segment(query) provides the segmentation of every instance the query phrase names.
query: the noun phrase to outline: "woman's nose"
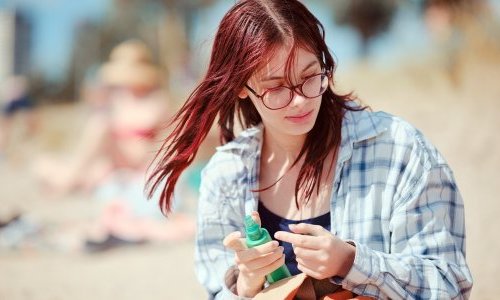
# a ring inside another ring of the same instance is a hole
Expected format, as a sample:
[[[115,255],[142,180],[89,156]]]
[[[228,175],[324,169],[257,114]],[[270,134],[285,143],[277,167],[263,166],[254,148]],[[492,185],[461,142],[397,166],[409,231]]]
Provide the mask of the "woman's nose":
[[[307,98],[303,95],[295,90],[293,90],[293,95],[292,100],[290,104],[291,107],[299,106],[307,100]]]

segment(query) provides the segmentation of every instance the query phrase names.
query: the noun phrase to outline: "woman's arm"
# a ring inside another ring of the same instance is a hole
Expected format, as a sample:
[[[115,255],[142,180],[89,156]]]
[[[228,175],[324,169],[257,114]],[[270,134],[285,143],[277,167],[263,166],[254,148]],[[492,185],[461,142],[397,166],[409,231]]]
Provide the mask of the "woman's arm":
[[[468,299],[472,285],[472,277],[465,261],[465,231],[463,202],[447,164],[425,168],[418,172],[419,176],[412,176],[406,182],[401,199],[395,204],[390,224],[391,236],[391,246],[390,253],[375,251],[364,245],[353,241],[356,246],[356,252],[353,266],[345,278],[335,278],[334,282],[342,284],[345,288],[361,294],[374,296],[378,298],[407,299]]]
[[[208,292],[210,299],[246,299],[236,296],[236,281],[238,277],[238,270],[235,266],[234,259],[234,251],[224,246],[223,241],[226,236],[235,231],[243,230],[244,211],[238,207],[237,203],[242,202],[242,198],[238,199],[238,193],[232,196],[227,196],[239,185],[235,185],[228,172],[236,172],[238,168],[234,163],[223,154],[217,153],[203,170],[202,175],[198,208],[198,221],[195,251],[195,266],[198,279]]]

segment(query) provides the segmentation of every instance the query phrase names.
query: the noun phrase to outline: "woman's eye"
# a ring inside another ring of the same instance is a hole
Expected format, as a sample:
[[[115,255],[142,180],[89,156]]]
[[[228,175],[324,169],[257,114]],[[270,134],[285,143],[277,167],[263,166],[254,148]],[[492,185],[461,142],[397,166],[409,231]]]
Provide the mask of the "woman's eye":
[[[303,76],[302,78],[305,79],[309,78],[313,76],[321,73],[321,70],[317,70],[313,72],[311,72]]]
[[[265,87],[264,86],[264,90],[269,90],[267,91],[278,89],[284,85],[285,84],[279,83],[281,84],[276,84],[271,86]]]

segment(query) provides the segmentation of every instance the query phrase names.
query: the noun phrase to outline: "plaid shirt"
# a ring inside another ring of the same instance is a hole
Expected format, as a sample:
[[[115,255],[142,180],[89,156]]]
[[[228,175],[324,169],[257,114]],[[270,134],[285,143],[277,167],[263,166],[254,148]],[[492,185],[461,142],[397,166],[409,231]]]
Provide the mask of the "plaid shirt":
[[[455,299],[468,298],[472,285],[472,278],[465,259],[465,231],[463,202],[449,167],[437,150],[423,137],[421,133],[403,120],[385,113],[365,111],[357,112],[347,111],[342,124],[342,137],[336,168],[330,207],[332,233],[356,246],[356,253],[353,266],[345,278],[334,277],[330,280],[357,294],[384,299]],[[220,147],[202,172],[198,218],[198,229],[195,255],[197,276],[213,299],[239,299],[234,294],[235,289],[234,254],[222,245],[223,237],[234,231],[244,232],[243,216],[258,208],[258,194],[253,192],[258,186],[259,163],[262,140],[262,126],[245,130],[235,140]]]

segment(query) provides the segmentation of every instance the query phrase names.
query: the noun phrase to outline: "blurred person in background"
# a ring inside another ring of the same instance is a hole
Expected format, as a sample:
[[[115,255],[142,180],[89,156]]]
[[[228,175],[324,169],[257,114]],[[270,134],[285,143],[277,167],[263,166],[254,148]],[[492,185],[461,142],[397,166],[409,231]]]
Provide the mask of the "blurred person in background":
[[[162,77],[160,69],[153,64],[151,54],[146,45],[137,40],[129,40],[115,47],[111,53],[109,62],[105,63],[98,72],[97,81],[85,87],[83,93],[84,99],[91,109],[90,115],[83,128],[80,139],[75,151],[67,161],[60,158],[44,158],[36,164],[35,170],[44,186],[48,191],[58,194],[64,194],[75,190],[92,191],[111,171],[124,169],[141,173],[145,170],[155,144],[155,139],[160,130],[161,123],[168,114],[168,98],[166,92],[162,87]]]
[[[487,37],[495,26],[494,33],[499,28],[497,19],[497,24],[492,20],[490,3],[486,0],[423,0],[421,4],[423,12],[423,18],[433,44],[433,64],[443,69],[450,81],[457,86],[461,83],[461,68],[466,56],[471,55],[476,55],[478,51],[485,53],[484,46],[491,49],[496,47],[495,52],[499,50],[498,43],[499,39],[496,36],[496,41]],[[482,49],[477,49],[478,44],[484,47]],[[469,51],[475,47],[475,51]]]
[[[1,83],[0,88],[0,161],[6,153],[13,128],[13,124],[17,116],[21,119],[21,123],[27,128],[23,128],[27,136],[32,136],[37,130],[38,124],[34,108],[35,106],[33,100],[30,96],[29,91],[29,85],[28,78],[24,76],[18,75],[9,77]]]
[[[358,32],[361,41],[360,56],[364,58],[369,54],[370,43],[379,35],[387,31],[390,27],[393,20],[396,9],[399,1],[391,0],[343,0],[334,2],[334,8],[335,19],[338,24],[342,25],[346,24],[351,26]]]
[[[186,214],[178,213],[165,221],[154,202],[147,202],[143,195],[144,175],[155,148],[162,123],[169,118],[168,96],[162,85],[162,71],[154,64],[150,49],[140,40],[128,40],[119,44],[112,50],[109,61],[102,66],[98,73],[99,81],[84,91],[92,111],[84,127],[78,146],[70,160],[66,161],[55,158],[43,158],[36,164],[35,171],[44,187],[51,192],[59,195],[77,191],[89,192],[102,203],[98,219],[87,226],[83,233],[83,238],[89,238],[83,246],[89,251],[100,251],[122,245],[138,244],[150,241],[184,240],[190,238],[194,231],[194,222]]]

